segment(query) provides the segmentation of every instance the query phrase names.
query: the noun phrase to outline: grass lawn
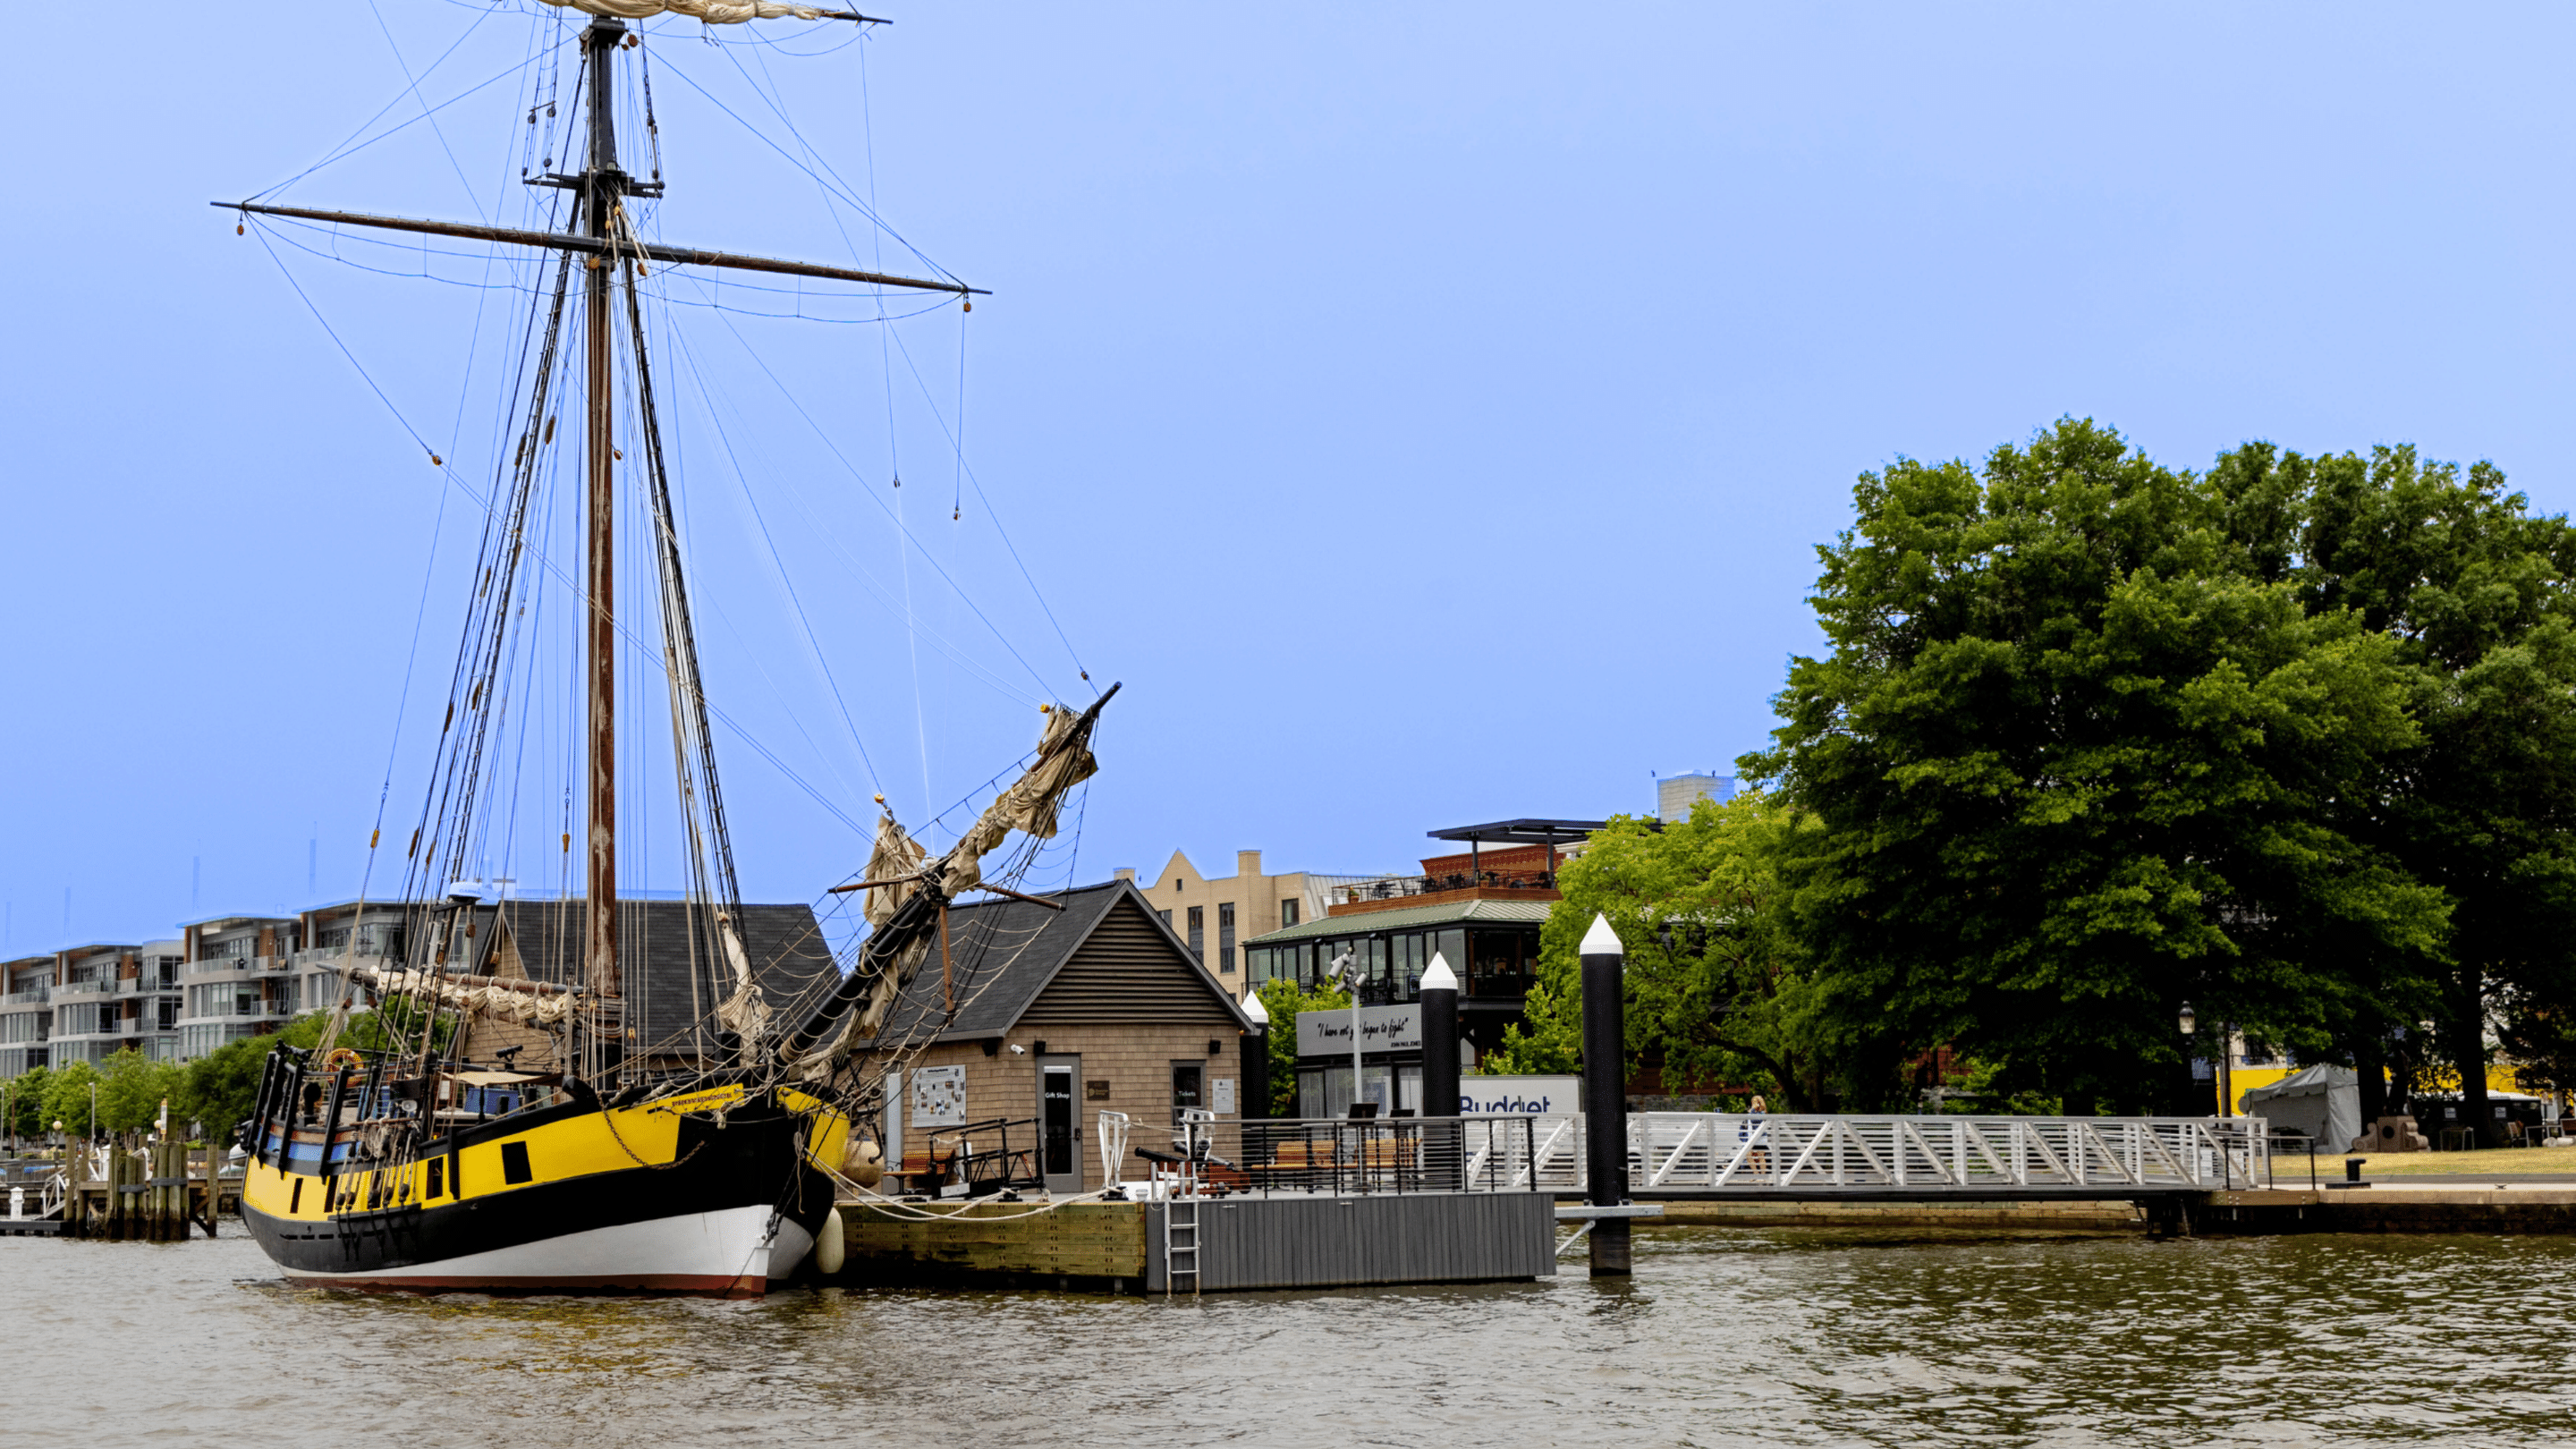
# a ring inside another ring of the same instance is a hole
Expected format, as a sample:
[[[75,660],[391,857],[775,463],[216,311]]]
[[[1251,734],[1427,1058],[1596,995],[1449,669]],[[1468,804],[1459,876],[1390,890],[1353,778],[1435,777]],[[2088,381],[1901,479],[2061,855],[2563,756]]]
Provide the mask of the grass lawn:
[[[2369,1179],[2415,1174],[2565,1174],[2576,1180],[2576,1148],[2486,1149],[2462,1152],[2360,1153],[2368,1159],[2362,1174]],[[2303,1156],[2275,1155],[2273,1162],[2275,1184],[2285,1187],[2308,1176],[2309,1161]],[[2318,1181],[2339,1180],[2344,1175],[2344,1154],[2318,1154],[2313,1161]]]

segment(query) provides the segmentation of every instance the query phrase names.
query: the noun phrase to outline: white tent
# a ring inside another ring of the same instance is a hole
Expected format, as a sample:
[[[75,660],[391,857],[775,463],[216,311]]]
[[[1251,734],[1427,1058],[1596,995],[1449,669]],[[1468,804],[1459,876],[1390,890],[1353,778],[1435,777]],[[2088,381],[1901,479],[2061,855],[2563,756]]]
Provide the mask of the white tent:
[[[2329,1064],[2302,1068],[2276,1083],[2247,1091],[2242,1097],[2245,1114],[2265,1118],[2274,1133],[2296,1132],[2311,1137],[2323,1152],[2344,1152],[2361,1134],[2357,1073],[2352,1069]]]

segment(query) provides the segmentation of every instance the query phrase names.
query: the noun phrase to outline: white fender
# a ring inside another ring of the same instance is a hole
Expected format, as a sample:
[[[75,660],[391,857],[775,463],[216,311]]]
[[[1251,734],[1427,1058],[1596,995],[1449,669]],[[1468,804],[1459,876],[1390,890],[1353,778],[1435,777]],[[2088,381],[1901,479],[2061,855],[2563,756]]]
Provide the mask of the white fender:
[[[846,1253],[846,1234],[840,1213],[837,1206],[829,1210],[817,1231],[812,1257],[817,1273],[826,1277],[837,1275],[843,1267]]]

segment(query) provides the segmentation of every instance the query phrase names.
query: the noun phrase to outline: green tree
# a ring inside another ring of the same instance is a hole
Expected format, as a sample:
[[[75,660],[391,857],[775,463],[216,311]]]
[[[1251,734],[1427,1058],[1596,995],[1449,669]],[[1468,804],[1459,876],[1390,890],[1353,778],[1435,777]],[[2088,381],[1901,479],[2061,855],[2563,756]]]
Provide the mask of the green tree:
[[[1793,661],[1774,747],[1740,764],[1819,822],[1786,838],[1778,869],[1823,995],[1824,1035],[1890,1032],[1901,1057],[1947,1041],[1993,1068],[1992,1091],[2060,1096],[2079,1113],[2106,1101],[2136,1110],[2177,1097],[2183,1054],[2174,1023],[2179,1004],[2301,1047],[2326,1041],[2348,987],[2334,964],[2356,949],[2421,953],[2440,938],[2445,902],[2373,846],[2366,819],[2372,783],[2419,739],[2393,643],[2348,611],[2312,611],[2286,570],[2298,503],[2271,477],[2196,477],[2160,467],[2109,430],[2071,419],[1976,466],[1903,460],[1858,482],[1856,524],[1826,548],[1814,603],[1832,652]]]
[[[1563,896],[1542,928],[1540,965],[1520,1023],[1508,1029],[1493,1068],[1513,1072],[1567,1072],[1579,1067],[1582,1001],[1578,945],[1596,916],[1607,919],[1627,950],[1623,977],[1628,1075],[1656,1068],[1669,1088],[1716,1082],[1754,1083],[1790,1110],[1814,1110],[1832,1089],[1849,1090],[1843,1075],[1857,1043],[1832,1037],[1822,991],[1800,948],[1776,866],[1793,834],[1816,826],[1787,807],[1755,792],[1725,804],[1701,800],[1688,819],[1657,829],[1644,818],[1615,817],[1558,876]]]
[[[29,1069],[0,1086],[0,1094],[5,1094],[6,1116],[0,1119],[0,1130],[20,1138],[39,1136],[50,1130],[50,1119],[44,1116],[43,1107],[52,1072],[48,1067],[39,1066]]]
[[[75,1138],[89,1135],[98,1123],[93,1111],[92,1088],[100,1083],[101,1075],[90,1062],[78,1061],[54,1068],[49,1076],[41,1114],[48,1131],[56,1121],[62,1122],[66,1133]]]
[[[2384,771],[2373,816],[2379,847],[2450,902],[2449,931],[2417,959],[2433,984],[2428,1006],[2440,1059],[2460,1074],[2467,1120],[2494,1134],[2484,1075],[2496,1045],[2527,1061],[2563,1061],[2570,1053],[2566,1013],[2576,1001],[2576,588],[2576,533],[2563,515],[2535,515],[2494,466],[2423,463],[2411,448],[2387,447],[2308,460],[2255,445],[2220,461],[2270,494],[2305,501],[2296,576],[2315,611],[2350,610],[2391,645],[2405,670],[2421,742]],[[2406,1076],[2428,1069],[2409,1026],[2428,1011],[2404,1001],[2358,1043],[2366,1083],[2374,1088],[2382,1057]]]
[[[1348,1009],[1351,1000],[1346,993],[1329,989],[1318,992],[1304,992],[1294,980],[1276,977],[1257,988],[1256,994],[1269,1018],[1265,1041],[1268,1058],[1272,1117],[1296,1116],[1298,1102],[1296,1069],[1297,1053],[1297,1016],[1306,1011]]]
[[[254,1036],[229,1042],[188,1064],[178,1103],[188,1119],[197,1122],[210,1140],[226,1140],[234,1127],[252,1112],[266,1060],[278,1044],[277,1036]]]
[[[171,1101],[175,1127],[184,1127],[185,1119],[175,1099],[181,1095],[185,1076],[174,1063],[153,1060],[129,1048],[114,1054],[101,1065],[98,1096],[99,1125],[110,1133],[136,1132],[152,1126],[158,1119],[162,1102]]]

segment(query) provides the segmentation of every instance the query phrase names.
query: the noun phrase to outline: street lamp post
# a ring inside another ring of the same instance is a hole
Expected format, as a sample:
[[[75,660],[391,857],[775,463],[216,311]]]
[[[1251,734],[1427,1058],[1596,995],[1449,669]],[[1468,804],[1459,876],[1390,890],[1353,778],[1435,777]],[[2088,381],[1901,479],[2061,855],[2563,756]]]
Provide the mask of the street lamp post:
[[[2232,1088],[2232,1068],[2236,1032],[2233,1022],[2221,1022],[2219,1036],[2219,1056],[2216,1071],[2220,1097],[2220,1117],[2232,1117],[2236,1115],[2236,1103]]]
[[[1353,1091],[1351,1101],[1354,1108],[1363,1100],[1362,1051],[1360,1017],[1361,999],[1353,955],[1346,951],[1331,962],[1329,979],[1336,981],[1349,991],[1352,1045]]]
[[[2187,1001],[2181,1005],[2178,1016],[2178,1027],[2184,1043],[2184,1065],[2187,1083],[2197,1079],[2192,1067],[2197,1019],[2192,1005]],[[2191,1089],[2187,1086],[2184,1101],[2189,1103]]]

